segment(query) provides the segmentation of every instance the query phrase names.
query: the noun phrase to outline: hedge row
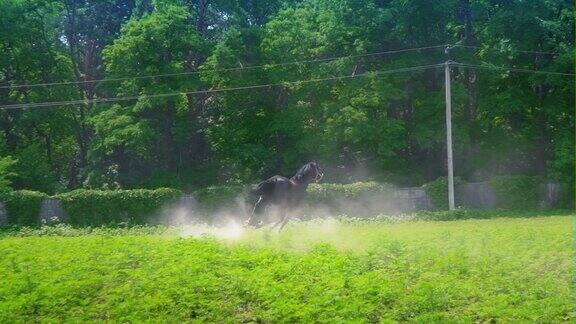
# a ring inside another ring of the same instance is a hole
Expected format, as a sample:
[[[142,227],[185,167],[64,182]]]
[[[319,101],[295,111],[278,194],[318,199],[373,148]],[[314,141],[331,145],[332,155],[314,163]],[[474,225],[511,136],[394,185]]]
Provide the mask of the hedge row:
[[[42,200],[49,196],[40,192],[25,190],[21,190],[19,191],[15,191],[4,193],[1,198],[8,216],[8,224],[22,226],[34,226],[40,223],[39,214]]]
[[[158,216],[162,208],[176,202],[183,194],[180,190],[166,188],[151,190],[145,189],[123,190],[93,190],[81,189],[56,195],[51,197],[60,201],[67,217],[67,223],[79,226],[95,226],[124,223],[131,224],[145,224],[153,221],[154,216]],[[35,226],[40,224],[39,216],[42,200],[50,197],[40,192],[23,190],[6,193],[0,198],[5,206],[8,216],[8,224],[20,226]],[[233,206],[237,198],[245,194],[245,188],[240,186],[213,186],[196,191],[192,194],[196,202],[194,207],[205,212],[210,212],[220,208]]]
[[[448,181],[446,177],[441,177],[431,182],[427,183],[422,186],[425,190],[432,205],[432,208],[438,210],[448,210],[448,199],[447,195],[448,187]],[[461,179],[455,176],[454,181],[454,185],[455,187],[463,183]]]
[[[496,203],[499,208],[506,209],[533,209],[538,207],[540,184],[542,183],[542,179],[538,177],[525,176],[521,175],[515,175],[513,176],[500,176],[492,178],[490,182],[490,185],[496,197]]]
[[[175,201],[182,196],[182,192],[174,189],[163,188],[154,190],[141,189],[127,190],[94,190],[80,189],[51,197],[60,201],[66,214],[68,223],[78,226],[95,226],[124,223],[131,224],[145,224],[153,221],[153,217],[159,214],[160,209]],[[314,184],[309,187],[308,202],[322,204],[326,206],[335,206],[342,201],[355,202],[349,204],[350,211],[356,210],[374,197],[392,193],[392,186],[373,182],[348,184]],[[46,194],[32,191],[15,191],[5,195],[2,199],[9,215],[8,223],[12,225],[31,226],[39,225],[39,214],[42,199],[49,198]],[[248,191],[246,187],[240,186],[213,186],[195,191],[192,195],[195,201],[194,208],[196,212],[207,214],[221,208],[236,207],[238,198],[248,197]]]
[[[384,210],[394,210],[394,188],[391,184],[372,182],[358,182],[350,184],[313,184],[308,188],[307,203],[305,206],[304,214],[311,215],[316,215],[326,213],[333,215],[353,215],[357,217],[366,217],[380,214]]]
[[[150,221],[152,216],[157,215],[160,209],[181,197],[182,192],[174,189],[164,188],[153,190],[140,189],[130,190],[87,190],[83,189],[57,195],[52,197],[61,201],[70,224],[81,226],[94,226],[123,223],[144,224]],[[387,203],[393,202],[394,186],[387,184],[372,182],[347,184],[313,184],[309,187],[307,200],[309,205],[324,206],[331,212],[361,216],[387,209]],[[520,176],[503,176],[493,178],[490,184],[497,198],[497,209],[533,209],[538,207],[540,179],[536,177]],[[12,225],[38,225],[41,201],[49,196],[42,193],[23,190],[4,194],[1,198],[9,215],[8,223]],[[196,204],[193,208],[202,212],[210,212],[220,208],[236,206],[237,198],[247,196],[247,188],[240,186],[214,186],[199,190],[193,193]],[[447,209],[447,182],[444,177],[423,186],[435,209]],[[456,184],[463,183],[457,178]]]
[[[489,182],[490,187],[496,198],[495,206],[497,209],[512,210],[527,210],[539,208],[543,179],[537,176],[516,175],[494,176]],[[448,207],[448,201],[447,194],[448,186],[446,177],[441,177],[423,186],[431,202],[434,209],[441,210],[446,210]],[[566,184],[562,184],[561,196],[555,207],[564,208],[573,208],[574,202],[573,192],[574,194],[573,184]],[[457,177],[455,179],[455,187],[465,183]]]
[[[68,223],[81,226],[99,226],[105,224],[127,223],[132,224],[146,224],[151,216],[158,212],[159,209],[182,195],[181,191],[174,189],[162,188],[154,190],[141,189],[127,190],[90,190],[82,189],[73,191],[55,196],[54,198],[60,200],[68,218]]]
[[[330,204],[336,202],[334,201],[342,199],[357,200],[370,199],[377,195],[379,196],[383,195],[388,196],[392,195],[394,191],[394,187],[389,184],[373,182],[356,182],[358,183],[346,184],[332,184],[328,183],[324,184],[313,184],[309,186],[307,198],[309,202]]]
[[[248,188],[237,185],[233,185],[231,186],[212,186],[198,190],[193,193],[193,196],[196,201],[198,207],[204,211],[213,211],[220,208],[224,208],[234,206],[237,198],[246,196],[248,192]]]

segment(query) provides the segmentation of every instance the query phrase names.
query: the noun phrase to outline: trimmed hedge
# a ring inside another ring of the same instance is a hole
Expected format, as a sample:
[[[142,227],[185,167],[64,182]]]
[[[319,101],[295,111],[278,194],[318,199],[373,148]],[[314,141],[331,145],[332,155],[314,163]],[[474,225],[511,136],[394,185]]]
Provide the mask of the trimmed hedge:
[[[447,210],[449,206],[448,205],[448,181],[447,177],[440,177],[435,180],[431,182],[424,184],[423,186],[429,198],[432,205],[433,209],[438,210]],[[464,182],[460,178],[456,177],[454,179],[454,187],[456,187]]]
[[[68,217],[68,222],[73,225],[84,226],[98,226],[108,224],[128,223],[131,224],[145,224],[164,206],[182,195],[179,190],[166,188],[152,190],[143,189],[125,190],[90,190],[82,189],[57,195],[53,198],[59,199]]]
[[[570,209],[574,209],[575,207],[575,183],[562,182],[560,183],[561,187],[561,193],[560,198],[557,204],[558,207],[563,208]]]
[[[42,200],[49,196],[41,192],[26,190],[21,190],[17,191],[13,191],[2,194],[2,201],[4,204],[8,217],[8,225],[27,226],[36,226],[40,224],[40,219],[39,214]]]
[[[540,196],[539,193],[539,187],[541,183],[541,178],[532,176],[518,175],[511,175],[507,176],[498,176],[493,178],[488,182],[496,197],[496,208],[513,210],[514,209],[534,209],[539,207]],[[444,210],[448,209],[447,186],[447,177],[441,177],[424,185],[426,191],[435,210]],[[456,176],[455,181],[455,188],[464,182]]]
[[[357,183],[345,184],[335,184],[331,183],[317,184],[311,184],[308,188],[307,202],[324,203],[333,203],[337,200],[342,199],[348,199],[355,200],[368,198],[372,198],[376,195],[387,195],[392,196],[394,188],[393,186],[385,183],[369,182],[355,182]]]
[[[320,184],[312,184],[308,187],[306,200],[308,207],[306,214],[315,214],[325,209],[333,215],[344,214],[354,215],[360,217],[365,217],[382,213],[382,210],[392,210],[394,207],[394,188],[391,184],[372,182],[357,182],[349,184],[332,184],[328,183]]]
[[[325,207],[330,207],[331,211],[338,213],[351,212],[360,208],[364,211],[368,211],[372,206],[375,210],[375,202],[381,203],[386,197],[389,203],[393,195],[393,188],[391,185],[374,182],[359,182],[350,184],[311,184],[308,188],[306,202],[309,205],[321,205]],[[199,210],[203,212],[211,212],[221,208],[236,208],[236,198],[256,198],[249,196],[247,187],[235,185],[231,186],[213,186],[195,191],[193,195],[198,205]]]
[[[151,216],[156,216],[161,209],[181,196],[183,192],[173,189],[164,188],[153,190],[142,189],[128,190],[90,190],[82,189],[53,196],[60,201],[70,224],[78,226],[95,226],[124,223],[135,224],[146,224],[156,221]],[[373,182],[359,182],[350,184],[311,184],[308,189],[306,214],[313,214],[318,211],[325,210],[333,215],[346,214],[362,217],[377,215],[386,210],[394,210],[394,187],[388,184]],[[527,176],[501,176],[491,179],[490,185],[497,197],[497,209],[534,209],[538,207],[539,199],[540,178]],[[39,192],[23,190],[6,193],[0,196],[8,213],[8,225],[31,226],[39,225],[39,216],[41,201],[49,196]],[[236,197],[250,198],[244,186],[234,185],[230,186],[213,186],[195,191],[192,195],[196,201],[195,210],[209,216],[219,208],[238,208]],[[439,178],[423,186],[427,193],[435,209],[447,209],[447,178]],[[450,213],[449,217],[459,217],[457,213]],[[456,178],[455,186],[463,182]]]
[[[531,209],[538,208],[539,200],[539,187],[541,182],[541,178],[532,176],[516,175],[511,175],[509,176],[498,176],[491,179],[490,184],[496,196],[497,207],[504,209]]]
[[[247,191],[247,188],[239,185],[232,185],[228,186],[224,185],[222,186],[212,186],[202,189],[194,191],[193,196],[201,209],[205,211],[213,211],[220,208],[233,206],[237,197],[246,195]]]

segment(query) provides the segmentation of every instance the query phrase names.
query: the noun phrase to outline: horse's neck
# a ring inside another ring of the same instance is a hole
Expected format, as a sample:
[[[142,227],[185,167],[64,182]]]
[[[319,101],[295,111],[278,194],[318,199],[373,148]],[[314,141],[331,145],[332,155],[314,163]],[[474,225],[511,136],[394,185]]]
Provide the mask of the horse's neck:
[[[309,184],[309,182],[301,181],[299,181],[293,177],[293,178],[290,179],[291,181],[295,186],[297,188],[301,190],[306,190]]]

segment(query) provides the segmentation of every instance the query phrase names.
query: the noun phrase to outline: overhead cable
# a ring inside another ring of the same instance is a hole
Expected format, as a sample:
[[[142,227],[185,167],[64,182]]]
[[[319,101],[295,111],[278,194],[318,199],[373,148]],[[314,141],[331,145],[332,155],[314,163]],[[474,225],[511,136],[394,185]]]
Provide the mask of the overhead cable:
[[[194,71],[161,74],[134,76],[130,76],[114,78],[96,79],[92,80],[76,81],[51,82],[45,83],[23,84],[5,85],[0,87],[0,89],[8,89],[28,88],[54,86],[58,86],[78,84],[101,83],[122,81],[129,80],[147,79],[171,77],[196,74],[210,72],[218,72],[237,71],[285,66],[333,61],[341,59],[365,57],[408,52],[439,48],[443,48],[447,45],[437,45],[433,46],[430,46],[384,51],[336,57],[314,59],[288,62],[243,66],[231,68],[213,69],[202,69]]]
[[[159,98],[172,97],[182,95],[187,95],[215,93],[272,87],[277,86],[293,85],[311,83],[350,79],[361,77],[382,75],[396,73],[416,71],[440,67],[444,64],[433,64],[429,65],[418,66],[379,71],[374,71],[356,74],[332,77],[274,83],[225,88],[166,93],[145,95],[146,94],[131,96],[75,100],[65,101],[45,102],[21,104],[4,105],[0,106],[0,110],[12,109],[35,108],[74,105],[81,104],[102,103],[123,101],[134,100],[142,98]]]

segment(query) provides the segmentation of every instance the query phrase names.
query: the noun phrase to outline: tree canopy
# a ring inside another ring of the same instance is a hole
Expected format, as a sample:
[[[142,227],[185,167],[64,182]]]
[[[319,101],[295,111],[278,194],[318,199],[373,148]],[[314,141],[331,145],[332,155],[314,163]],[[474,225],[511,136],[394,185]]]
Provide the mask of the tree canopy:
[[[446,155],[443,66],[437,65],[451,59],[453,108],[455,175],[472,182],[504,174],[538,175],[553,180],[574,184],[574,76],[525,72],[503,68],[574,74],[574,1],[458,0],[427,1],[409,0],[284,0],[262,1],[234,0],[0,0],[0,157],[0,187],[25,188],[54,193],[82,187],[97,188],[173,187],[190,190],[217,183],[246,183],[277,173],[289,175],[308,160],[317,160],[328,169],[327,178],[332,181],[381,180],[403,185],[419,185],[446,174]],[[46,102],[59,104],[18,106]]]

